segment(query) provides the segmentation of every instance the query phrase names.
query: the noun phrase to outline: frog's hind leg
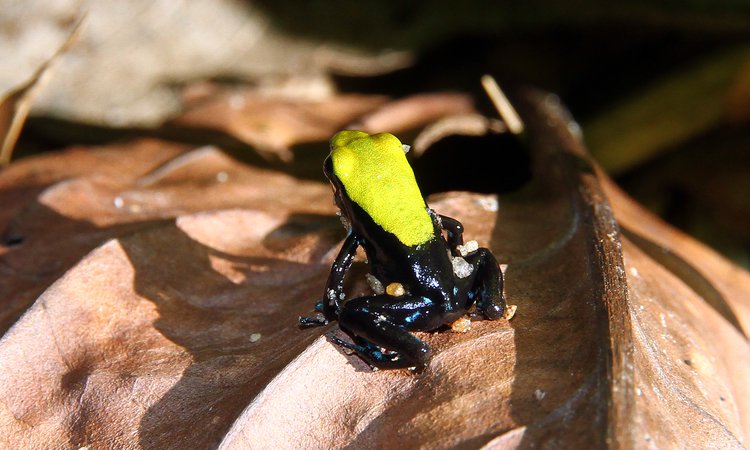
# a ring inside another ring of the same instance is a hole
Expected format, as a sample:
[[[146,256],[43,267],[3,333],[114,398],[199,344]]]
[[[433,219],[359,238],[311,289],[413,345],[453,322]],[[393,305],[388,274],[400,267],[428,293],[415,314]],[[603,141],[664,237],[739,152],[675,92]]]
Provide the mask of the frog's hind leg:
[[[402,324],[406,324],[412,329],[427,329],[439,314],[435,302],[423,297],[418,298],[405,296],[396,298],[384,294],[353,299],[344,304],[339,316],[340,327],[354,336],[355,344],[347,343],[338,339],[333,339],[335,343],[353,350],[369,364],[382,369],[389,369],[415,367],[420,370],[425,367],[432,355],[429,346],[408,331]]]
[[[337,337],[331,333],[325,335],[330,341],[339,346],[353,351],[370,365],[382,369],[392,369],[416,366],[418,364],[407,364],[402,360],[403,358],[398,352],[391,352],[383,349],[379,346],[365,339],[355,335],[353,338],[354,342],[349,342]]]
[[[504,293],[504,274],[500,269],[495,258],[487,248],[482,247],[463,258],[474,267],[474,285],[471,289],[476,300],[477,310],[483,314],[487,319],[496,320],[502,316],[506,308],[506,301]]]

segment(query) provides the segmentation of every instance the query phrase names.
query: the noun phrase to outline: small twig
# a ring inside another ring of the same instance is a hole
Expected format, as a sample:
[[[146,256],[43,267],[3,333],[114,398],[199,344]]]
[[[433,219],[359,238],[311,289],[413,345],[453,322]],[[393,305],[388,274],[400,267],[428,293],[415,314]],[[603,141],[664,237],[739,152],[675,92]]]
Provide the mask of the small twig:
[[[46,83],[50,80],[52,71],[50,70],[59,57],[70,49],[77,39],[80,33],[81,26],[85,18],[85,16],[78,21],[65,41],[55,53],[37,69],[34,73],[25,83],[9,92],[0,99],[0,140],[2,140],[2,147],[0,147],[0,167],[6,167],[10,162],[12,153],[31,108],[34,98]]]
[[[501,118],[505,123],[510,132],[517,135],[524,131],[524,125],[518,114],[493,77],[489,75],[483,75],[481,78],[481,83],[490,99],[496,108]]]

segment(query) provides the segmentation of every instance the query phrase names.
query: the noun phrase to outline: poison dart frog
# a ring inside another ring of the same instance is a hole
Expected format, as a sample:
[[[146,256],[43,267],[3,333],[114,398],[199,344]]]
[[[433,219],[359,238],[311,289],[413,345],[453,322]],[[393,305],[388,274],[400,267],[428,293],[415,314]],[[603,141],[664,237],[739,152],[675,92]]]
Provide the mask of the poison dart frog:
[[[432,357],[429,346],[410,332],[434,330],[462,318],[473,307],[487,319],[494,320],[502,317],[507,305],[503,292],[503,274],[489,249],[474,246],[467,252],[463,245],[463,226],[458,220],[438,214],[429,208],[423,198],[405,154],[408,149],[391,133],[370,134],[359,131],[340,131],[330,141],[331,152],[324,162],[324,171],[334,190],[334,200],[349,232],[332,266],[322,301],[316,303],[317,317],[299,317],[300,326],[326,325],[334,319],[353,338],[351,343],[331,336],[332,342],[355,352],[371,366],[380,369],[411,368],[422,371]],[[364,249],[369,267],[374,294],[345,300],[344,278],[360,245]]]

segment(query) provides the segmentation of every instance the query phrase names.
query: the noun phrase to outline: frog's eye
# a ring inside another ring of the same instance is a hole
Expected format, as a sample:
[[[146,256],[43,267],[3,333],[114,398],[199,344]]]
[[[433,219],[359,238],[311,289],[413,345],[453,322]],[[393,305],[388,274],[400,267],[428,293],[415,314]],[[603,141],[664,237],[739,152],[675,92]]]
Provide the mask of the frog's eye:
[[[408,153],[410,150],[411,146],[406,144],[402,144],[402,148],[404,152],[404,153]]]

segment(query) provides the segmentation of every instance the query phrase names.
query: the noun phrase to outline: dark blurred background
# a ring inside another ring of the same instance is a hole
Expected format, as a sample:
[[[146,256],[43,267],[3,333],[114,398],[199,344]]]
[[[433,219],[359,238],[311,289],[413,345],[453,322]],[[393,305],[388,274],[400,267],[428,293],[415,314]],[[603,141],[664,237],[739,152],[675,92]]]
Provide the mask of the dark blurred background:
[[[246,2],[219,0],[192,3],[131,1],[132,11],[111,0],[97,2],[77,2],[89,11],[90,36],[82,38],[84,50],[78,50],[71,70],[62,70],[60,86],[83,86],[84,92],[44,94],[21,140],[20,156],[75,142],[98,142],[122,135],[100,131],[155,127],[180,108],[173,96],[177,87],[198,79],[254,82],[280,76],[306,76],[338,91],[383,94],[394,97],[429,91],[455,90],[482,93],[477,79],[485,72],[494,75],[503,86],[532,86],[557,93],[581,125],[590,152],[626,190],[645,206],[745,267],[750,264],[750,2],[724,0],[599,2],[591,1],[462,1],[406,2],[365,0],[360,2],[265,0]],[[22,51],[32,39],[19,23],[55,23],[62,31],[78,13],[74,6],[42,14],[44,2],[30,1],[22,10],[5,0],[6,21],[0,24],[5,33],[5,51]],[[82,126],[80,134],[59,134],[59,124],[50,127],[49,117]],[[152,74],[147,88],[127,85],[144,73]],[[110,73],[122,76],[99,89],[93,85]],[[132,111],[151,101],[155,109],[129,116]],[[121,92],[136,92],[134,101]],[[91,104],[76,109],[70,104]]]

